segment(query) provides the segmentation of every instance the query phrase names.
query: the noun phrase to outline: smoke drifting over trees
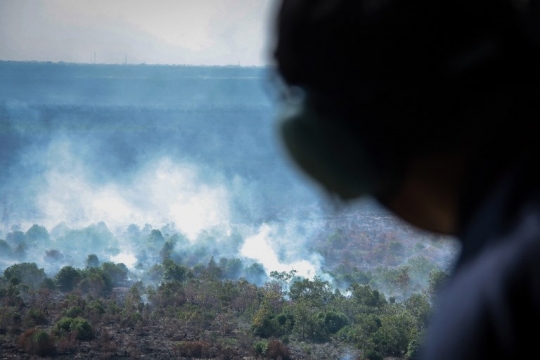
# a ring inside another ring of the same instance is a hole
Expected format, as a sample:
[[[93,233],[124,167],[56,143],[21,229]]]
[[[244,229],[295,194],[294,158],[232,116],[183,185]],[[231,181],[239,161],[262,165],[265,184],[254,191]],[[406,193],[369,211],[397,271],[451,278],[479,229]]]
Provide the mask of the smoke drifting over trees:
[[[85,258],[92,252],[101,257],[121,256],[133,266],[157,259],[167,236],[171,238],[178,253],[192,247],[206,262],[209,256],[237,257],[246,255],[267,261],[266,273],[273,270],[285,271],[293,267],[310,277],[320,270],[323,260],[320,255],[312,251],[312,240],[324,230],[322,223],[328,216],[330,207],[317,190],[308,186],[289,165],[274,132],[275,110],[268,89],[271,70],[262,68],[135,66],[91,66],[81,65],[2,62],[0,68],[0,88],[1,160],[4,171],[0,175],[0,211],[2,215],[2,236],[8,243],[14,256],[24,257],[27,252],[38,262],[44,256],[32,253],[38,248],[50,263],[56,261],[82,266]],[[364,209],[373,213],[381,212],[367,204]],[[163,238],[153,238],[159,229]]]
[[[70,314],[55,322],[54,333],[33,330],[20,336],[20,347],[34,354],[42,350],[33,339],[44,338],[43,351],[48,352],[46,336],[62,337],[76,328],[85,340],[108,338],[102,331],[97,334],[88,326],[107,323],[100,316],[85,324],[99,306],[87,297],[111,299],[117,288],[130,288],[134,308],[150,303],[159,308],[173,302],[201,304],[206,284],[231,288],[235,295],[223,300],[232,301],[252,327],[255,335],[263,338],[287,336],[326,342],[348,323],[348,333],[342,332],[340,341],[363,341],[350,320],[362,306],[374,307],[370,312],[397,302],[415,301],[414,294],[428,292],[444,279],[444,271],[452,262],[456,244],[430,237],[407,227],[368,201],[339,210],[290,166],[274,131],[276,110],[267,88],[271,74],[270,68],[87,65],[0,62],[0,272],[0,298],[10,302],[7,306],[18,306],[45,289],[65,294],[76,293],[84,300],[71,301]],[[254,352],[286,354],[282,344],[265,341]],[[204,350],[208,345],[191,341],[176,348],[180,355]],[[323,310],[325,304],[352,301],[349,310]],[[30,323],[38,327],[41,315],[28,313]],[[364,300],[374,296],[373,290],[382,295],[381,302]],[[150,314],[140,309],[141,319],[131,319],[134,325]],[[8,327],[1,318],[0,330],[23,329]],[[378,320],[391,322],[396,319],[389,315]],[[287,301],[304,307],[291,309]],[[304,296],[315,293],[322,295],[316,298]],[[197,326],[204,330],[203,318]]]

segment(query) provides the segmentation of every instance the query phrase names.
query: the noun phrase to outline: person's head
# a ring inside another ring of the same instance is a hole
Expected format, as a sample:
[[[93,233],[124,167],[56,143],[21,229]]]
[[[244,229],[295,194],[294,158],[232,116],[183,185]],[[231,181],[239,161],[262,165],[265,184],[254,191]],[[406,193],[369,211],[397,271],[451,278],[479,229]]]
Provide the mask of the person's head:
[[[537,98],[539,83],[537,68],[538,50],[535,23],[528,18],[535,9],[528,1],[485,0],[283,0],[277,20],[277,43],[274,55],[279,73],[288,86],[300,88],[304,94],[296,108],[285,117],[282,126],[285,143],[299,165],[330,191],[345,199],[371,195],[400,213],[392,203],[402,197],[412,174],[429,190],[431,182],[435,199],[437,191],[448,191],[440,197],[451,198],[463,177],[460,171],[465,162],[491,155],[500,165],[506,161],[507,154],[520,152],[528,143],[527,114],[538,107]],[[448,232],[447,228],[420,222],[421,227]]]

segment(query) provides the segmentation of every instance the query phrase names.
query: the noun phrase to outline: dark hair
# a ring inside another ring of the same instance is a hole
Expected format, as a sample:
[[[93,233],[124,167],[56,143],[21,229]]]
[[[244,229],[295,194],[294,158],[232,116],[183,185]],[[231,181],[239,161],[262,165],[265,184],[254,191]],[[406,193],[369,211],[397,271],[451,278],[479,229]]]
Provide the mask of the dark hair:
[[[318,111],[338,113],[343,120],[352,124],[359,136],[375,147],[413,156],[418,153],[452,151],[463,143],[478,145],[485,136],[484,122],[489,121],[491,133],[508,135],[508,131],[526,123],[525,116],[538,107],[538,47],[526,20],[532,10],[507,0],[283,0],[278,16],[276,58],[279,73],[287,84],[301,87],[318,100],[314,102]],[[525,131],[515,136],[527,136],[529,132]]]

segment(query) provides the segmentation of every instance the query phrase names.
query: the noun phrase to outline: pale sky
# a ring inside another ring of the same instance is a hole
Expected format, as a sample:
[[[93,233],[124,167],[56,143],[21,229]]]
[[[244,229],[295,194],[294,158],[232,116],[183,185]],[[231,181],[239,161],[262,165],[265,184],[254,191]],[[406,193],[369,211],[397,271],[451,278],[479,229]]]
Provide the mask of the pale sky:
[[[271,35],[272,21],[277,0],[0,0],[0,60],[70,62],[85,63],[93,62],[94,52],[98,63],[124,63],[127,56],[127,63],[166,64],[222,65],[260,66],[270,63]]]

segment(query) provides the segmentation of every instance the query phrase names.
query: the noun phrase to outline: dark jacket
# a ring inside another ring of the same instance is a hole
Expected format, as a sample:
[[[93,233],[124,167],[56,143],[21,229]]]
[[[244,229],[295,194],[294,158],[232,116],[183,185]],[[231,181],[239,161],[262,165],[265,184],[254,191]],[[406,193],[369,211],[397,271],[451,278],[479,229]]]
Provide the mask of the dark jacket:
[[[540,357],[540,183],[536,168],[536,161],[519,163],[509,170],[467,217],[465,228],[461,235],[462,251],[453,275],[440,295],[436,312],[426,339],[422,359],[452,360],[477,359],[523,359]]]

